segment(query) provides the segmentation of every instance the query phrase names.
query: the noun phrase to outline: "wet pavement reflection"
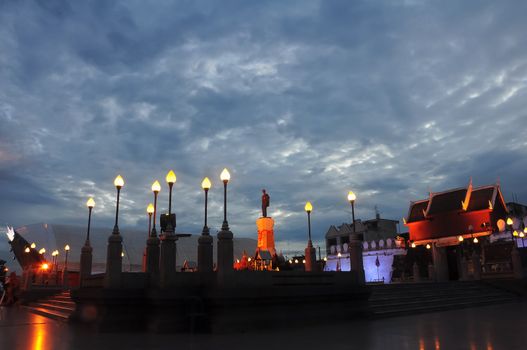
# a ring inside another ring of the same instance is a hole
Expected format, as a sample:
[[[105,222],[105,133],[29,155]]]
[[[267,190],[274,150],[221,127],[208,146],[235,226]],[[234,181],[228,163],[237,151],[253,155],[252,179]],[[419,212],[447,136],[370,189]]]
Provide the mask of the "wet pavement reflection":
[[[466,349],[474,350],[527,349],[527,302],[491,306],[385,319],[356,321],[348,323],[260,332],[259,331],[237,334],[191,335],[179,334],[173,335],[141,333],[97,333],[85,328],[80,328],[29,313],[22,308],[0,308],[0,349],[20,350],[103,349],[125,350],[134,349],[242,349],[246,350],[282,348],[289,349],[325,349],[329,348],[350,349],[394,349],[445,350]]]

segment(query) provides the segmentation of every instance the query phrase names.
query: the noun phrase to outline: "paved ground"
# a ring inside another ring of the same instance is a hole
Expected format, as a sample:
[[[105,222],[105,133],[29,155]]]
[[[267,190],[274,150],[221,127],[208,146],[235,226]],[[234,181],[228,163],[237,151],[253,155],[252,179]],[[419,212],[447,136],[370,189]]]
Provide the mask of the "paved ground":
[[[210,349],[227,350],[242,349],[246,350],[263,349],[273,350],[284,349],[394,349],[444,349],[448,350],[465,349],[502,350],[527,349],[527,301],[493,306],[384,319],[288,330],[279,330],[271,332],[255,332],[240,334],[212,335],[165,335],[132,333],[102,334],[78,328],[29,313],[22,309],[14,308],[0,308],[0,349],[5,350],[32,349],[37,350],[86,349],[99,350],[108,349],[119,350],[142,349]]]

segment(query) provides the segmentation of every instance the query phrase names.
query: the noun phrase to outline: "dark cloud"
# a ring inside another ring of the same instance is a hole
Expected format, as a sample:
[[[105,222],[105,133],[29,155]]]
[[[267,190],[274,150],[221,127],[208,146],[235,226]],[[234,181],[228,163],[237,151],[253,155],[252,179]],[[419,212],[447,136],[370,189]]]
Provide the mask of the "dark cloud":
[[[233,179],[229,186],[231,223],[236,234],[253,235],[261,188],[269,189],[280,240],[290,242],[305,240],[305,200],[314,201],[313,225],[319,240],[329,225],[350,221],[350,208],[344,197],[350,188],[357,192],[357,217],[372,218],[376,204],[384,217],[399,219],[407,213],[408,201],[426,197],[428,190],[437,191],[466,185],[471,175],[476,184],[487,184],[499,178],[506,194],[514,192],[520,200],[527,201],[527,191],[521,183],[526,162],[525,140],[527,61],[525,3],[512,1],[479,3],[400,1],[382,3],[367,1],[331,1],[263,2],[229,1],[119,2],[5,1],[0,4],[0,169],[1,180],[0,221],[17,225],[41,221],[84,223],[86,196],[96,196],[96,225],[111,225],[114,198],[113,177],[120,172],[126,180],[123,196],[123,225],[144,225],[144,207],[153,199],[148,189],[155,178],[162,181],[168,168],[176,169],[175,203],[178,213],[178,230],[200,232],[202,217],[202,194],[198,185],[205,175],[212,178],[210,222],[221,224],[221,186],[217,177],[225,165],[232,169]],[[162,191],[161,209],[166,208],[166,189]]]

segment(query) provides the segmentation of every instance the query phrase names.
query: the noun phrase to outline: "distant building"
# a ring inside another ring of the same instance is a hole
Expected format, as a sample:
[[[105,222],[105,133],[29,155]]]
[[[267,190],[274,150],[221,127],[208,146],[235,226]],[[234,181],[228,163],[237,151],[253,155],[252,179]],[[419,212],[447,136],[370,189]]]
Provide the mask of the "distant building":
[[[380,282],[389,283],[392,278],[392,266],[395,256],[406,254],[404,239],[398,237],[397,220],[383,219],[378,212],[375,219],[363,221],[359,220],[355,220],[355,231],[363,241],[363,260],[366,282]],[[337,227],[332,224],[325,235],[327,259],[325,267],[326,271],[350,271],[350,261],[348,249],[351,234],[354,233],[353,224],[344,223]]]

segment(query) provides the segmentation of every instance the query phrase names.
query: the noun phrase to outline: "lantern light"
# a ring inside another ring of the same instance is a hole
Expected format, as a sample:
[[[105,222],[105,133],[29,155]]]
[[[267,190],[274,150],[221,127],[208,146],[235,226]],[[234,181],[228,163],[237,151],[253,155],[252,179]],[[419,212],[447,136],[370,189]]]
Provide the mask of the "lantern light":
[[[43,270],[47,270],[49,267],[49,266],[47,263],[43,263],[41,266],[41,267]]]
[[[459,242],[463,242],[464,239],[462,235],[460,235],[459,237],[458,235],[458,240]]]
[[[507,225],[513,225],[513,221],[511,217],[508,217],[506,221]]]
[[[306,212],[310,213],[313,209],[313,207],[311,203],[311,202],[308,201],[305,206],[305,208],[304,208]]]
[[[39,250],[39,254],[43,254],[47,251],[45,250],[47,249],[43,248]]]
[[[147,207],[147,213],[149,214],[153,214],[154,212],[154,207],[152,203],[149,203]]]
[[[207,177],[205,177],[202,182],[202,184],[201,182],[202,189],[207,190],[209,190],[211,187],[211,182],[209,178]]]
[[[177,178],[176,175],[173,170],[171,170],[167,173],[166,177],[166,181],[168,184],[172,184],[176,183]]]
[[[64,250],[69,251],[70,250],[70,246],[67,244],[64,248]]]
[[[473,243],[478,243],[479,241],[476,236],[475,238],[474,236]]]
[[[152,184],[151,189],[152,191],[156,193],[159,193],[161,189],[161,186],[158,180],[157,180]]]
[[[36,247],[36,245],[33,241],[33,243],[31,243],[30,247],[33,249],[37,248]]]
[[[25,253],[29,253],[30,252],[30,248],[28,247],[25,248]]]
[[[513,231],[513,236],[516,237],[519,235],[518,231],[516,230]]]
[[[426,244],[426,249],[430,249],[431,247],[431,245],[430,244]]]
[[[412,241],[411,246],[412,248],[416,248],[416,244],[413,242]]]
[[[115,178],[114,182],[114,186],[120,189],[121,188],[123,187],[125,182],[124,181],[124,180],[121,175],[119,175]]]
[[[303,258],[302,263],[305,264],[306,262],[305,258],[304,260]]]
[[[356,195],[353,193],[355,192],[349,191],[347,198],[349,202],[350,201],[351,202],[356,200]]]
[[[87,207],[90,208],[94,208],[95,206],[95,202],[93,198],[91,196],[86,203]]]
[[[294,262],[296,264],[298,264],[299,260],[298,262],[298,259],[295,259]]]
[[[220,179],[224,182],[228,182],[230,179],[230,174],[227,168],[224,168],[220,175]]]
[[[524,238],[525,236],[525,234],[522,230],[519,234],[520,239],[521,238]]]

